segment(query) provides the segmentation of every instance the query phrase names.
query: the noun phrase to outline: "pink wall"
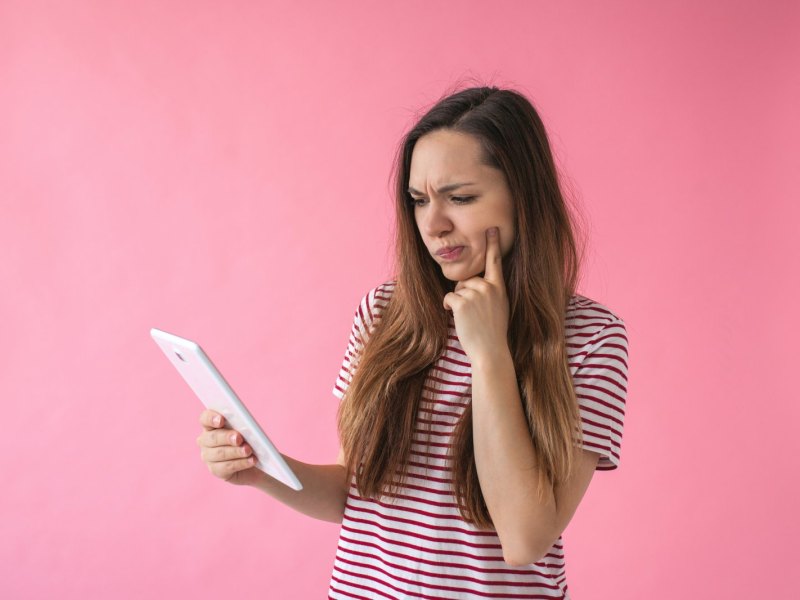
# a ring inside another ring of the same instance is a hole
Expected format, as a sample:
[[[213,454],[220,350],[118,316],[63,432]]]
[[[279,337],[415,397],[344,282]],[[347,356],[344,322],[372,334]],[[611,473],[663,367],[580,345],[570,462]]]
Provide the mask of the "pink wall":
[[[333,463],[336,457],[335,398],[330,395],[358,299],[388,275],[391,217],[388,176],[395,144],[420,110],[461,76],[517,87],[532,96],[549,128],[558,157],[591,221],[592,249],[582,290],[624,316],[630,337],[630,382],[621,469],[597,475],[565,537],[569,582],[575,600],[787,597],[793,577],[798,495],[798,395],[788,384],[797,354],[799,86],[798,3],[788,2],[570,3],[474,2],[162,2],[3,2],[0,6],[0,384],[3,492],[0,498],[0,580],[4,598],[184,597],[321,598],[328,587],[338,526],[303,517],[253,489],[231,487],[208,474],[195,444],[201,407],[148,336],[153,325],[200,340],[284,452],[304,462]]]

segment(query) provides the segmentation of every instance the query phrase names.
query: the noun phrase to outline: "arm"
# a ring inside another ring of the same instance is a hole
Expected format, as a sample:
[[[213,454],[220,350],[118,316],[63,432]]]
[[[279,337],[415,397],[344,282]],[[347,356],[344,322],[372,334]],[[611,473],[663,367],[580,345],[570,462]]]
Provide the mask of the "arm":
[[[253,486],[286,505],[308,516],[321,520],[337,523],[341,523],[343,516],[345,503],[349,488],[341,450],[338,464],[324,465],[314,465],[301,462],[282,454],[284,459],[304,486],[302,490],[296,491],[263,472],[258,471],[261,475],[259,479]]]
[[[545,491],[543,501],[539,501],[537,493],[538,463],[522,406],[515,372],[510,351],[506,351],[473,365],[472,382],[473,439],[476,467],[482,492],[502,545],[504,560],[510,565],[526,565],[540,560],[567,526],[588,486],[599,457],[596,453],[583,451],[573,476],[555,489],[550,485]]]
[[[570,521],[591,479],[599,457],[597,453],[582,451],[577,467],[566,481],[555,487],[548,485],[540,502],[538,491],[538,461],[522,404],[512,357],[507,342],[509,306],[502,267],[501,250],[498,227],[490,227],[486,231],[485,275],[462,280],[443,299],[444,308],[453,311],[457,333],[462,346],[472,363],[472,436],[477,474],[482,493],[502,546],[504,560],[511,565],[523,565],[538,561],[543,557]]]

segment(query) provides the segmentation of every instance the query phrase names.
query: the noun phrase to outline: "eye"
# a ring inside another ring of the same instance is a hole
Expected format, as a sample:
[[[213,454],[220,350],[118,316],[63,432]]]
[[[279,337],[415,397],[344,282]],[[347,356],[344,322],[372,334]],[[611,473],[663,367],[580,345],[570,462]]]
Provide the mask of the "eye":
[[[469,196],[465,197],[451,197],[451,200],[458,204],[465,204],[470,202],[475,199],[475,196]],[[414,207],[421,206],[421,202],[422,203],[426,201],[423,199],[416,199],[409,196],[409,205]]]

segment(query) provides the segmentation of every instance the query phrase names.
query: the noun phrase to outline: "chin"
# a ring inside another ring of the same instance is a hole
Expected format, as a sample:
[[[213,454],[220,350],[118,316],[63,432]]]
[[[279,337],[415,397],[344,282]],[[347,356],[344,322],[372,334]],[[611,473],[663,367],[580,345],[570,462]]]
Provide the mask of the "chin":
[[[477,275],[483,276],[483,272],[466,273],[466,274],[458,272],[454,269],[449,273],[443,269],[443,275],[449,280],[453,282],[464,281],[476,276]]]

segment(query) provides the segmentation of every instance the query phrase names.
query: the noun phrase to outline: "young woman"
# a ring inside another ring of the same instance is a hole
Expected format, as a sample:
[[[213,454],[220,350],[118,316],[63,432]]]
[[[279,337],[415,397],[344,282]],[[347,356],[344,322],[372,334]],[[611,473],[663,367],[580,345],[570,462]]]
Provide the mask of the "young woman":
[[[574,224],[563,198],[544,126],[530,101],[514,90],[482,87],[462,90],[439,101],[403,138],[396,160],[396,275],[365,293],[355,313],[351,336],[333,392],[340,399],[338,425],[341,448],[336,465],[310,465],[285,457],[305,487],[297,493],[251,466],[251,448],[212,411],[202,412],[201,456],[213,474],[232,483],[255,486],[306,515],[342,524],[328,598],[569,598],[562,537],[596,470],[613,470],[619,463],[627,384],[627,341],[624,320],[608,307],[576,292],[580,263]]]

